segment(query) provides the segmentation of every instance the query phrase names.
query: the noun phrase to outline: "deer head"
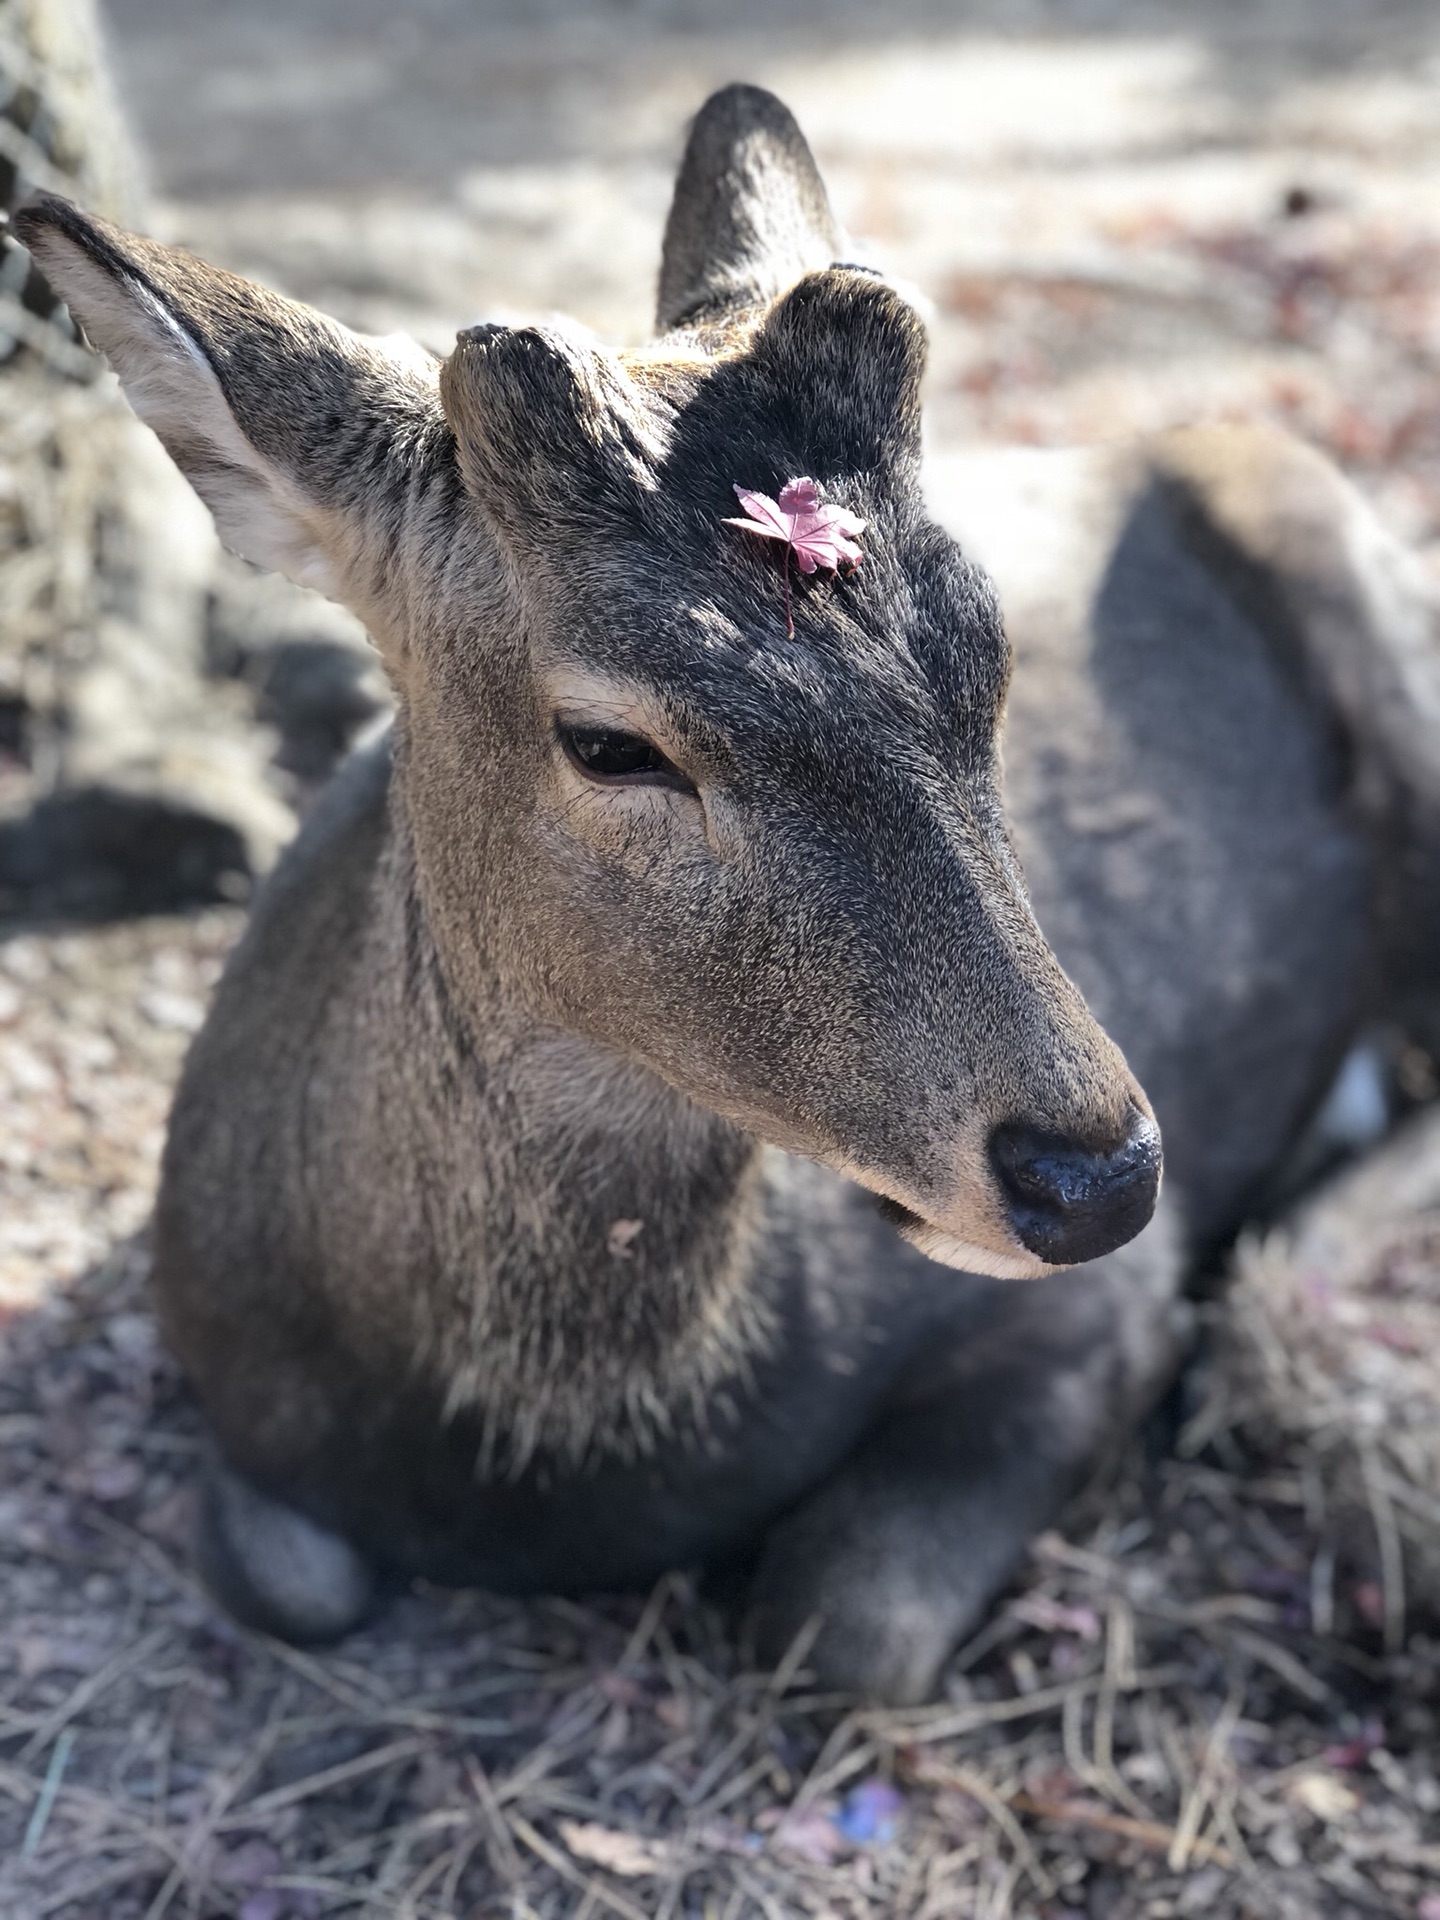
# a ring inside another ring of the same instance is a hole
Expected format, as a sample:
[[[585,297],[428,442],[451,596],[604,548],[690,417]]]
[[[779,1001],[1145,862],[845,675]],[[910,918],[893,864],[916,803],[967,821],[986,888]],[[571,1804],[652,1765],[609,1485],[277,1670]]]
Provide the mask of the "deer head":
[[[874,273],[834,263],[841,246],[808,147],[778,100],[736,87],[710,101],[693,128],[666,234],[656,347],[620,356],[541,327],[471,329],[442,366],[405,344],[364,339],[312,311],[44,198],[19,217],[17,229],[240,553],[351,604],[381,647],[398,699],[396,790],[427,922],[460,1016],[478,1018],[497,995],[648,1069],[683,1094],[763,1139],[838,1167],[884,1197],[903,1233],[940,1260],[1017,1277],[1096,1255],[1130,1238],[1151,1215],[1159,1178],[1159,1142],[1144,1096],[1046,945],[1031,913],[1001,812],[998,743],[1010,659],[990,584],[925,514],[919,484],[919,391],[926,341],[916,312]],[[780,551],[728,526],[735,482],[770,493],[798,474],[866,522],[862,566],[794,581],[794,637],[782,611]]]

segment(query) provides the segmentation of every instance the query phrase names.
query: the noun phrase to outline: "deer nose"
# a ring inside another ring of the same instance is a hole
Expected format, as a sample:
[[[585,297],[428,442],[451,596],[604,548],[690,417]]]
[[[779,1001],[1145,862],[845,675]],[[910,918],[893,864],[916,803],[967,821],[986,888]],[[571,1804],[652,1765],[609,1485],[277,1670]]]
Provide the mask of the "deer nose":
[[[991,1161],[1007,1204],[1012,1226],[1023,1246],[1049,1264],[1068,1265],[1095,1259],[1130,1240],[1151,1218],[1158,1193],[1162,1162],[1160,1132],[1148,1117],[1133,1109],[1129,1129],[1119,1146],[1099,1152],[1060,1134],[1013,1123],[996,1127],[990,1142]]]

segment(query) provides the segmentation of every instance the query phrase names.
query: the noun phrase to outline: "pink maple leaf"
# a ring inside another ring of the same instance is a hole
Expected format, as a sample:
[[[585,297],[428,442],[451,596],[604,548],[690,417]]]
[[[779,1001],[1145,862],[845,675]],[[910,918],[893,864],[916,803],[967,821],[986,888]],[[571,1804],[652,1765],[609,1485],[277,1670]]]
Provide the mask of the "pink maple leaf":
[[[775,499],[735,484],[734,490],[748,517],[725,517],[724,523],[785,544],[785,586],[788,635],[793,636],[788,570],[791,551],[801,572],[810,576],[821,566],[832,570],[860,564],[864,554],[854,538],[865,529],[866,522],[845,509],[821,504],[815,480],[799,476],[788,481]]]

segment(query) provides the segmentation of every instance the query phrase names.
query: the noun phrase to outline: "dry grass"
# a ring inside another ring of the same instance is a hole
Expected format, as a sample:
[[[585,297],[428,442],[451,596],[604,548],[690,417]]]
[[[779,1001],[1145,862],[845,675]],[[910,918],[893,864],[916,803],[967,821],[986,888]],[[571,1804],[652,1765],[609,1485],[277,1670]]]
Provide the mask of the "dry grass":
[[[15,1230],[65,1191],[102,1238],[143,1212],[166,1088],[237,915],[217,915],[0,944],[0,1071],[10,1071],[4,1138],[10,1305],[0,1356],[0,1912],[20,1920],[161,1920],[161,1916],[463,1916],[940,1917],[1395,1915],[1430,1920],[1440,1913],[1440,1641],[1420,1571],[1440,1529],[1392,1488],[1400,1454],[1381,1454],[1396,1534],[1375,1530],[1373,1499],[1338,1471],[1348,1389],[1320,1347],[1299,1358],[1276,1248],[1247,1258],[1241,1302],[1194,1393],[1180,1456],[1157,1431],[1060,1536],[1046,1538],[987,1628],[956,1662],[941,1706],[895,1715],[813,1696],[800,1647],[788,1674],[746,1672],[722,1617],[678,1577],[645,1600],[528,1604],[418,1591],[334,1654],[304,1655],[238,1632],[192,1585],[184,1548],[198,1425],[147,1313],[143,1237],[128,1237],[97,1261],[81,1245],[34,1254]],[[1440,1354],[1440,1286],[1430,1240],[1410,1240],[1406,1311]],[[1335,1381],[1321,1433],[1304,1425],[1316,1382]],[[1409,1576],[1398,1637],[1391,1584],[1397,1552]],[[1375,1278],[1362,1259],[1332,1284],[1362,1292]],[[1295,1372],[1272,1375],[1277,1334]]]
[[[1415,1116],[1385,1145],[1321,1188],[1283,1230],[1242,1243],[1213,1361],[1206,1372],[1208,1401],[1190,1425],[1191,1450],[1210,1444],[1229,1460],[1237,1444],[1285,1466],[1303,1481],[1313,1528],[1328,1544],[1323,1565],[1372,1552],[1381,1586],[1373,1605],[1388,1650],[1403,1647],[1411,1603],[1433,1615],[1440,1606],[1440,1109],[1432,1107]],[[1334,1609],[1322,1595],[1315,1604],[1325,1620]]]

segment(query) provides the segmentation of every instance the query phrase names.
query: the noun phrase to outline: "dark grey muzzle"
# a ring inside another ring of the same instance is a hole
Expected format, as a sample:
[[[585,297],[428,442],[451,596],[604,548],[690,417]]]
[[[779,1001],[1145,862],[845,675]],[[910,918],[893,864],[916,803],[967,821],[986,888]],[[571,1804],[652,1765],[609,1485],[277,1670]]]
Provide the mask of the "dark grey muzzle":
[[[1049,1264],[1066,1265],[1092,1260],[1131,1240],[1151,1218],[1159,1189],[1162,1161],[1159,1131],[1148,1117],[1132,1110],[1131,1128],[1119,1146],[1101,1152],[1056,1134],[1017,1124],[1001,1125],[991,1137],[990,1153],[1016,1235],[1028,1250]]]

